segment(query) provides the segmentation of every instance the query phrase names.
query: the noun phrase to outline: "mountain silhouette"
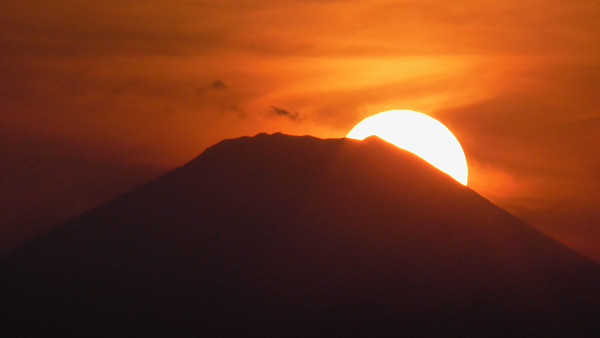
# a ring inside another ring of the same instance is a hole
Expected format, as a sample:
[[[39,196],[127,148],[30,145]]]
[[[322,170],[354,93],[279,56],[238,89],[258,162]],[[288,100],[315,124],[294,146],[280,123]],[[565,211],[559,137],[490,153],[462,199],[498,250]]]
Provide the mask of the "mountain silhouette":
[[[88,212],[23,245],[1,259],[1,294],[7,332],[46,335],[72,334],[87,335],[316,335],[433,335],[574,336],[597,335],[600,316],[600,265],[541,233],[413,155],[372,136],[363,141],[261,134],[219,142],[190,162],[133,191]]]

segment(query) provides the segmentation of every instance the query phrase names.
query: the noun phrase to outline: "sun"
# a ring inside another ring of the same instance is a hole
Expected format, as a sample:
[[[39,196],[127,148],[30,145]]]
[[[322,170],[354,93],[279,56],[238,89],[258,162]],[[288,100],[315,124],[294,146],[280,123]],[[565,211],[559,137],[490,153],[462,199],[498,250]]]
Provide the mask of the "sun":
[[[464,185],[468,183],[468,167],[464,152],[458,140],[447,127],[435,119],[422,113],[408,110],[390,110],[366,118],[359,123],[348,133],[346,137],[361,140],[371,136],[376,136],[399,147],[415,154]]]

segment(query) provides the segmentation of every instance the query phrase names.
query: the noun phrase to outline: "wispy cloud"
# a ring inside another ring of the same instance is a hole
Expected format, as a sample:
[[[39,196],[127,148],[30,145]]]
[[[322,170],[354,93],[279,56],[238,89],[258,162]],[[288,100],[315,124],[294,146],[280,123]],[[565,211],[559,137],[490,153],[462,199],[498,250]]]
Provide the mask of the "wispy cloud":
[[[290,120],[297,121],[301,120],[299,112],[286,110],[282,108],[274,106],[271,106],[271,112],[275,115],[283,117],[289,118]]]

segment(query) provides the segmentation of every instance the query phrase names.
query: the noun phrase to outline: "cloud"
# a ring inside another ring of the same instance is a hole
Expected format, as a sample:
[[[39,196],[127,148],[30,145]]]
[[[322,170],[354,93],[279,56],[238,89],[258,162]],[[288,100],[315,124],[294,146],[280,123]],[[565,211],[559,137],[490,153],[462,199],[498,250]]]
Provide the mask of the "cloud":
[[[271,106],[271,113],[278,116],[286,117],[293,121],[301,121],[301,117],[299,113],[295,111],[289,111],[279,107],[275,106]]]
[[[227,90],[228,88],[223,81],[219,80],[215,80],[217,81],[212,82],[210,86],[211,89],[216,90]]]

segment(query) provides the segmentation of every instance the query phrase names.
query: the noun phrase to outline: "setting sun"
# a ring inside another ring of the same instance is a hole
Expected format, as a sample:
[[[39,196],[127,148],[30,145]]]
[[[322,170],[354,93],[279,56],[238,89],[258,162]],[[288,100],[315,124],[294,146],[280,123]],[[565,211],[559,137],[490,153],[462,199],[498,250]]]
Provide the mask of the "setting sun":
[[[415,154],[464,185],[467,185],[468,177],[468,167],[464,152],[459,142],[449,129],[434,118],[418,112],[407,110],[391,110],[367,117],[359,123],[346,135],[349,138],[362,140],[370,136],[376,136],[401,148]]]

